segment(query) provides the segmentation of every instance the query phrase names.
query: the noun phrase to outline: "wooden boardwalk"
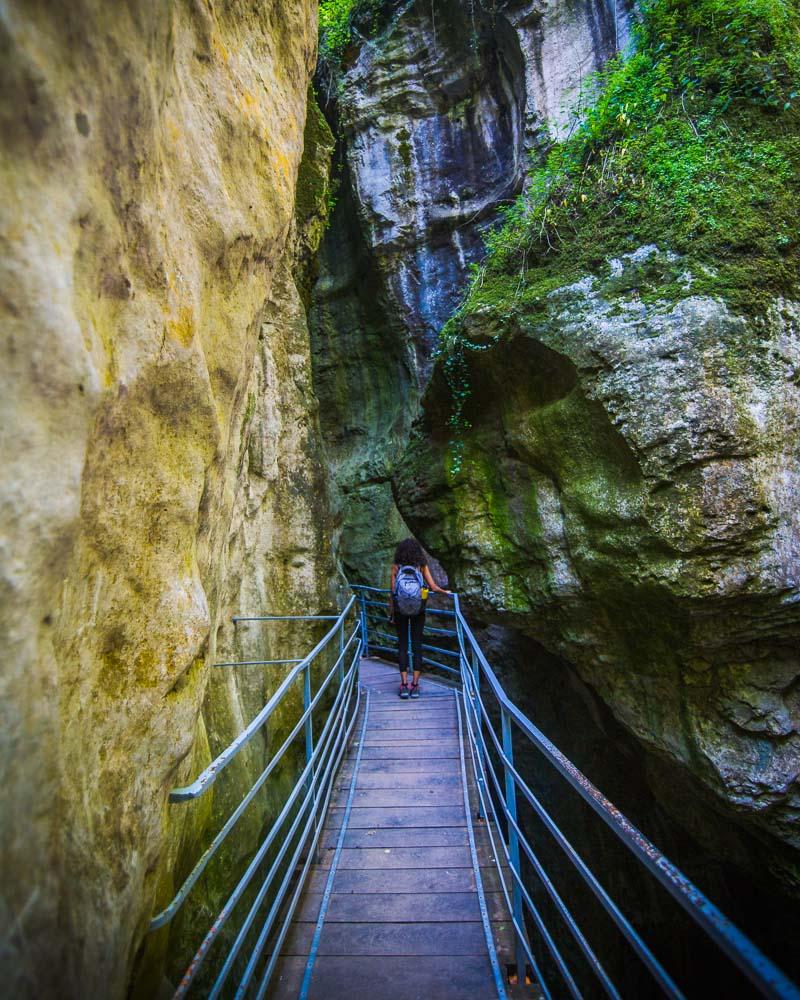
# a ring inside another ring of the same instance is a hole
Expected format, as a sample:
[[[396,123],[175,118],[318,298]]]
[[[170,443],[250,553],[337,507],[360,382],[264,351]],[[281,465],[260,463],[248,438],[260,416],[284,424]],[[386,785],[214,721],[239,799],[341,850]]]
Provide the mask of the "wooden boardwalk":
[[[370,693],[362,747],[363,713],[357,724],[353,744],[337,781],[323,837],[320,863],[313,868],[268,995],[281,1000],[298,998],[311,951],[314,958],[306,995],[312,1000],[428,1000],[441,996],[457,1000],[485,1000],[498,996],[496,973],[505,983],[507,963],[513,961],[511,928],[484,825],[469,819],[465,805],[465,776],[472,818],[476,812],[468,756],[463,771],[457,702],[452,689],[423,676],[421,699],[404,701],[397,697],[397,667],[366,658],[361,665],[361,683]],[[507,995],[533,995],[529,989],[519,993],[507,989]],[[494,946],[487,944],[487,927]],[[472,828],[475,850],[469,842]]]

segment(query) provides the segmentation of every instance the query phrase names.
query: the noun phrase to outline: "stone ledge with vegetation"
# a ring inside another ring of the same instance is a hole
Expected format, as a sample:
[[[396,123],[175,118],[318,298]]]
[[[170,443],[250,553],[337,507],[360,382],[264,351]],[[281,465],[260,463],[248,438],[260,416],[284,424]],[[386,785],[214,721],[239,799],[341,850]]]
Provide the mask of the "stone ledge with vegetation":
[[[798,892],[797,775],[800,762],[798,719],[800,610],[797,494],[800,426],[797,200],[800,189],[798,114],[800,17],[794,4],[655,1],[641,5],[634,52],[602,73],[598,100],[571,138],[554,146],[492,236],[463,305],[444,329],[436,368],[395,485],[403,515],[450,568],[486,618],[512,624],[569,658],[646,748],[681,764],[689,787],[754,832],[764,847],[759,859],[791,894]]]

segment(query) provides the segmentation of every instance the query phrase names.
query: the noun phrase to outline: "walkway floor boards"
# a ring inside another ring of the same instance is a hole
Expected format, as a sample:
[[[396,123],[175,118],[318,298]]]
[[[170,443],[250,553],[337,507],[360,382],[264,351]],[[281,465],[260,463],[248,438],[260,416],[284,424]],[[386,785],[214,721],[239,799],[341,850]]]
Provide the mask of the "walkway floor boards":
[[[479,906],[463,797],[457,709],[451,688],[423,677],[421,699],[403,702],[397,698],[397,668],[372,660],[361,661],[361,683],[370,690],[370,709],[350,814],[313,967],[309,1000],[427,1000],[439,996],[455,1000],[486,1000],[497,996]],[[294,1000],[298,996],[343,820],[358,747],[358,735],[338,777],[320,847],[319,862],[312,870],[274,977],[270,996],[278,1000]],[[485,830],[475,823],[475,837],[488,910],[502,971],[511,959],[510,922]]]

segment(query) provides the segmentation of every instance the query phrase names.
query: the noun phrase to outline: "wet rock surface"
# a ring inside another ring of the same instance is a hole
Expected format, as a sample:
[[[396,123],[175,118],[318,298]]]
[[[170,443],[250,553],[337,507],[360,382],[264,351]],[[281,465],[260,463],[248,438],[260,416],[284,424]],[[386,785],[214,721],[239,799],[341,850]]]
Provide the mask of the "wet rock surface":
[[[483,256],[483,234],[523,186],[529,156],[571,125],[570,108],[588,75],[628,41],[628,6],[618,3],[616,26],[606,4],[500,3],[491,10],[448,0],[432,4],[421,2],[386,3],[371,35],[361,39],[338,84],[329,86],[328,109],[340,138],[340,197],[321,251],[311,322],[315,351],[315,382],[323,409],[323,432],[330,447],[342,500],[343,553],[353,577],[369,581],[382,572],[394,541],[407,531],[392,498],[389,477],[417,409],[418,390],[427,383],[439,330],[460,301],[468,280],[469,266]]]
[[[797,492],[798,400],[795,372],[800,361],[796,304],[780,300],[760,319],[732,314],[721,300],[691,295],[691,274],[685,274],[686,296],[675,302],[642,299],[646,270],[676,267],[676,260],[651,246],[609,263],[607,279],[588,278],[550,293],[542,309],[497,317],[490,308],[469,318],[467,334],[481,350],[467,353],[472,384],[462,472],[454,474],[449,440],[439,429],[450,398],[443,378],[434,378],[396,486],[404,515],[446,564],[458,568],[457,579],[486,616],[501,616],[568,658],[631,732],[662,757],[682,766],[688,779],[711,791],[737,820],[766,837],[762,862],[793,892],[797,890],[797,854],[768,847],[770,838],[797,849],[797,777],[800,766],[797,641],[799,625]]]
[[[800,960],[794,942],[796,903],[785,896],[780,884],[763,863],[765,844],[730,819],[708,791],[688,785],[679,766],[650,751],[618,721],[600,696],[581,680],[574,667],[515,630],[494,624],[479,630],[478,638],[507,693],[526,714],[655,846],[795,980],[800,974]],[[709,947],[704,935],[632,855],[532,744],[520,739],[515,745],[515,765],[575,849],[682,987],[691,997],[757,996],[720,950]],[[524,800],[520,805],[523,824],[536,853],[623,996],[651,996],[655,987],[649,972],[632,957],[631,949],[539,818]],[[586,968],[574,939],[565,933],[557,942],[586,997],[600,994],[600,988]],[[560,919],[546,891],[532,870],[529,874],[533,898],[549,926],[560,926]],[[541,941],[535,940],[534,949],[549,982],[559,983],[560,976]]]

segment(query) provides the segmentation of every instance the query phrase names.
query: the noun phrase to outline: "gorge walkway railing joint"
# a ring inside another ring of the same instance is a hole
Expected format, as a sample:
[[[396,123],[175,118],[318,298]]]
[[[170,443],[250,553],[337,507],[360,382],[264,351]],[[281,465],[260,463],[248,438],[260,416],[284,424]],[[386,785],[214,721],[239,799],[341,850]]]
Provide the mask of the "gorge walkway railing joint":
[[[460,701],[459,725],[474,777],[479,818],[485,820],[502,894],[512,918],[516,966],[521,982],[528,968],[546,999],[556,987],[545,974],[541,959],[546,952],[561,981],[558,992],[581,998],[581,988],[557,941],[565,928],[602,990],[612,999],[622,996],[535,850],[519,817],[520,800],[532,810],[666,997],[681,998],[684,993],[592,871],[515,765],[515,736],[570,787],[613,832],[644,871],[653,877],[764,997],[800,1000],[799,989],[675,867],[508,698],[465,618],[458,595],[453,595],[453,608],[428,607],[422,664],[450,678]],[[190,785],[172,790],[170,803],[184,803],[203,796],[242,749],[264,730],[278,708],[293,694],[299,711],[293,726],[168,904],[150,923],[153,932],[171,922],[235,826],[302,733],[303,749],[295,783],[196,951],[174,995],[183,998],[194,985],[202,995],[217,999],[234,971],[239,983],[226,989],[225,996],[265,996],[317,851],[336,775],[356,723],[362,697],[358,679],[360,658],[377,654],[397,655],[397,636],[389,630],[386,589],[354,585],[354,595],[338,615],[237,615],[233,622],[334,622],[305,657],[224,662],[214,666],[289,666],[289,670],[258,714]],[[536,899],[546,896],[564,924],[558,931],[548,924]],[[239,902],[247,909],[237,929],[223,932]],[[200,988],[198,976],[215,944],[219,945],[215,963],[209,963]],[[260,910],[268,909],[256,934]],[[315,712],[321,731],[315,739]]]

